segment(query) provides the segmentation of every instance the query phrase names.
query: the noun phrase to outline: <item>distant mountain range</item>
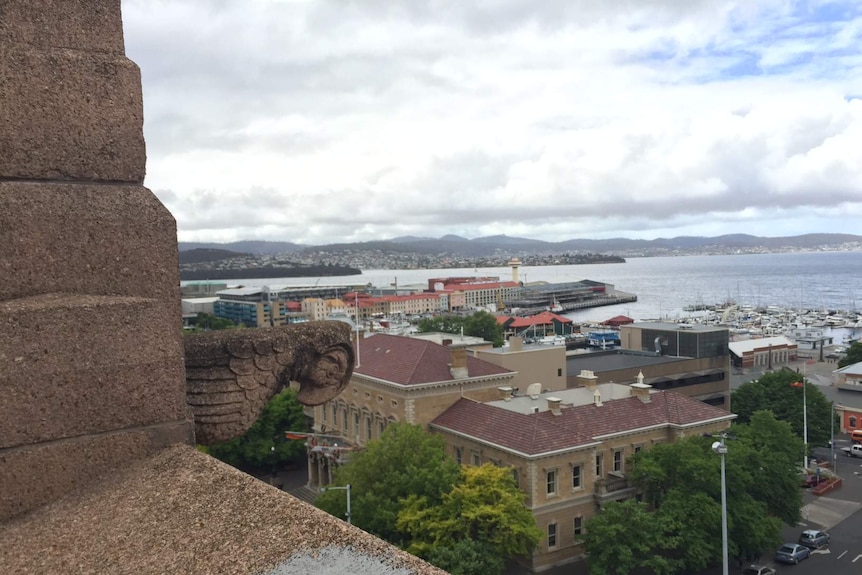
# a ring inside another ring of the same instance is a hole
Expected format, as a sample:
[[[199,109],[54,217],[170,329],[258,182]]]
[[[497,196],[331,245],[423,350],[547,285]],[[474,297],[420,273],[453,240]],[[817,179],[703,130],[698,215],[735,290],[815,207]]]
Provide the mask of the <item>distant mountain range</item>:
[[[469,239],[449,234],[438,238],[403,236],[391,240],[311,246],[279,241],[242,241],[226,243],[179,242],[180,252],[196,249],[226,250],[248,254],[266,255],[324,252],[331,254],[350,253],[374,250],[393,253],[412,253],[430,255],[449,254],[467,257],[485,257],[497,255],[548,255],[570,253],[596,253],[626,255],[654,255],[680,253],[725,253],[761,251],[799,251],[823,249],[862,249],[862,236],[847,234],[830,234],[826,233],[783,237],[763,237],[744,234],[732,234],[713,237],[683,236],[650,240],[619,238],[598,240],[584,239],[573,239],[560,242],[551,242],[500,235]]]

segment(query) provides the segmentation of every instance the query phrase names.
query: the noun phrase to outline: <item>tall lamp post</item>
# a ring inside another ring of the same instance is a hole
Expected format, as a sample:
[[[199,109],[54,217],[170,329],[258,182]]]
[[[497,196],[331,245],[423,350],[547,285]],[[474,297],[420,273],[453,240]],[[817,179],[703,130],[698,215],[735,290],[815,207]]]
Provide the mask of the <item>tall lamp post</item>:
[[[334,490],[346,490],[346,499],[347,505],[345,517],[348,524],[351,524],[351,485],[347,484],[346,486],[333,486],[325,487],[321,488],[321,491]]]
[[[723,433],[718,441],[713,442],[712,449],[715,453],[719,454],[721,459],[721,497],[722,519],[722,543],[723,575],[728,575],[728,543],[727,520],[726,489],[725,457],[727,453],[727,448],[725,444],[725,436]]]

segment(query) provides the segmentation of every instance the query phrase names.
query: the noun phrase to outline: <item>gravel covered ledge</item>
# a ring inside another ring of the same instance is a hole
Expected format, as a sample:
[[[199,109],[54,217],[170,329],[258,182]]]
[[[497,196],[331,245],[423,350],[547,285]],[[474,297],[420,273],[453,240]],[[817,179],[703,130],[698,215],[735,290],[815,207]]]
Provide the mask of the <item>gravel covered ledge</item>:
[[[445,575],[442,571],[349,524],[185,445],[177,445],[132,465],[113,476],[4,524],[0,532],[0,573],[31,574],[224,574],[309,575],[347,573],[354,575]]]

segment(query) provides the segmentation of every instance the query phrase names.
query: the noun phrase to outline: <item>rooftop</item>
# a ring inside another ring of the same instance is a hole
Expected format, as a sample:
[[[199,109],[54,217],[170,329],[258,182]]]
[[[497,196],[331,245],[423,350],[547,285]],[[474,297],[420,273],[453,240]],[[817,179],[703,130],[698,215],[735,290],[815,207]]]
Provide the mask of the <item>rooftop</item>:
[[[448,347],[427,340],[379,333],[361,340],[354,373],[405,386],[454,381],[450,368],[452,361],[452,352]],[[469,378],[494,376],[514,375],[515,372],[480,359],[468,355],[466,359]]]
[[[696,324],[690,324],[663,322],[637,322],[633,324],[629,324],[624,327],[633,327],[643,329],[664,330],[662,331],[705,333],[720,331],[727,331],[727,327],[723,326],[719,326]]]
[[[730,342],[728,346],[731,352],[738,356],[744,353],[753,351],[757,349],[763,349],[772,346],[795,346],[797,343],[784,336],[778,336],[774,337],[752,339]]]
[[[662,425],[685,427],[721,420],[729,421],[737,416],[724,410],[673,392],[655,391],[650,394],[650,402],[645,402],[634,395],[626,398],[602,400],[602,405],[567,405],[563,402],[558,413],[542,409],[541,404],[547,404],[548,397],[559,397],[562,392],[555,392],[535,401],[540,411],[526,414],[500,407],[495,402],[481,403],[463,397],[431,422],[430,427],[470,437],[480,442],[525,456],[539,456],[561,451],[592,447],[605,436],[623,433],[629,433]]]
[[[568,373],[577,373],[581,370],[588,370],[598,373],[626,369],[665,364],[688,360],[691,358],[683,357],[662,355],[660,356],[620,350],[600,351],[570,354],[566,358]]]

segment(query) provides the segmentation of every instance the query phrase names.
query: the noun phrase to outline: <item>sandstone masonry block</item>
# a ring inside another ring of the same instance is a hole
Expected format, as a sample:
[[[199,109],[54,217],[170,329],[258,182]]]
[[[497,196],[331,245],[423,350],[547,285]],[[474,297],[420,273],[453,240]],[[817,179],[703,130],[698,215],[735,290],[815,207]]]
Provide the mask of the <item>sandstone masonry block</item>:
[[[11,43],[23,43],[37,46],[65,48],[122,54],[124,50],[120,0],[26,0],[22,1],[0,0],[0,44]]]
[[[177,302],[175,330],[180,326],[178,257],[175,219],[148,189],[135,185],[93,185],[16,182],[0,182],[0,278],[0,301],[56,292],[102,295],[123,295],[162,299],[171,303]]]
[[[185,400],[182,337],[174,323],[177,319],[168,303],[135,298],[51,295],[0,302],[0,364],[5,368],[0,374],[0,403],[4,415],[0,419],[0,449],[19,445],[182,419],[189,416]]]
[[[193,428],[191,422],[181,421],[134,429],[126,429],[100,435],[81,436],[65,440],[29,446],[25,448],[0,451],[0,518],[2,522],[56,499],[62,495],[83,488],[109,472],[128,466],[132,462],[154,454],[167,446],[179,443],[193,444]]]
[[[145,175],[145,149],[142,131],[143,113],[139,70],[135,64],[120,54],[83,52],[59,48],[42,49],[18,44],[0,44],[0,178],[101,181],[142,183]]]

